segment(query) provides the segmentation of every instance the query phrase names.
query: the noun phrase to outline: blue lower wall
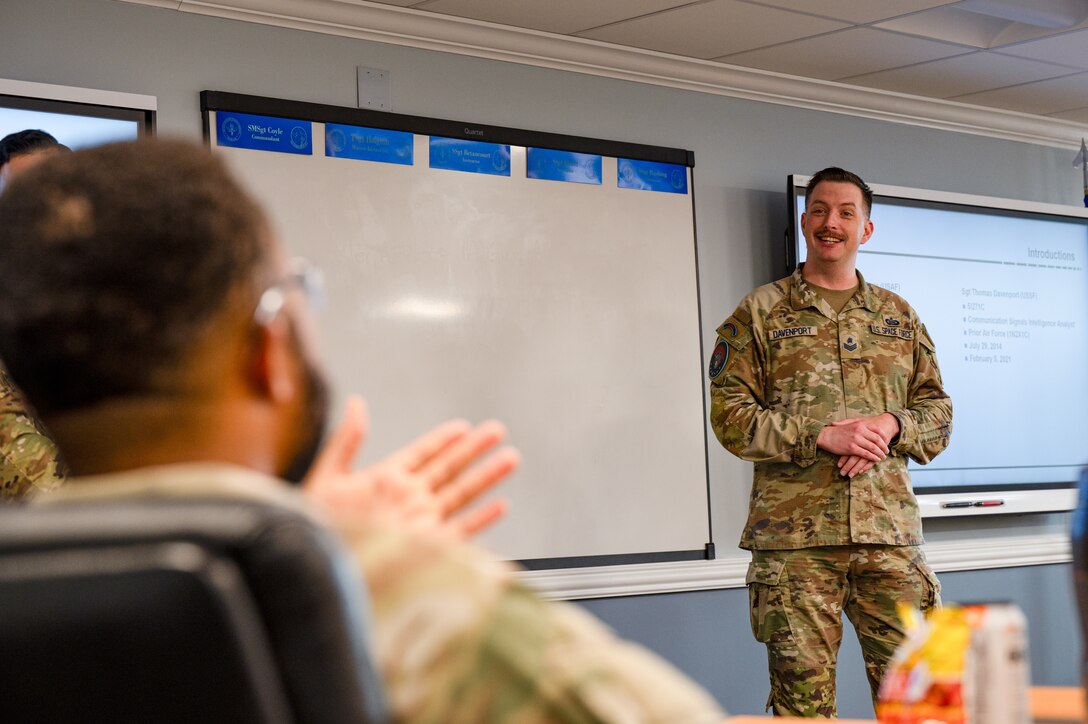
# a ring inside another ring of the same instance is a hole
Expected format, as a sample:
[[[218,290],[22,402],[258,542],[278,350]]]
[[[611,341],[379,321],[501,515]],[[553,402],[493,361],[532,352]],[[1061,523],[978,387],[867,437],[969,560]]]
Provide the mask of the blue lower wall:
[[[579,603],[614,628],[622,636],[640,642],[670,660],[710,691],[731,714],[762,714],[768,690],[764,648],[752,638],[748,625],[746,589],[719,590],[583,601]],[[1011,601],[1022,607],[1028,620],[1032,678],[1034,685],[1071,686],[1079,682],[1080,641],[1069,564],[945,573],[940,574],[945,602]],[[859,647],[847,621],[839,667],[839,715],[845,718],[873,718]]]

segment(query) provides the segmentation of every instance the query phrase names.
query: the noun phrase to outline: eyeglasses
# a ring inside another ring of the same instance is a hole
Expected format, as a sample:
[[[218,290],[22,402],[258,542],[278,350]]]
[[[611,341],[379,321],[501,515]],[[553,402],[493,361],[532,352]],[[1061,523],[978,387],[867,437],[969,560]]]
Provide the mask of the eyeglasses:
[[[260,325],[268,325],[273,321],[283,308],[286,302],[286,292],[292,287],[298,286],[306,295],[311,305],[318,310],[324,306],[325,291],[324,274],[320,269],[303,257],[295,257],[288,261],[288,273],[270,286],[262,293],[254,312],[254,321]]]

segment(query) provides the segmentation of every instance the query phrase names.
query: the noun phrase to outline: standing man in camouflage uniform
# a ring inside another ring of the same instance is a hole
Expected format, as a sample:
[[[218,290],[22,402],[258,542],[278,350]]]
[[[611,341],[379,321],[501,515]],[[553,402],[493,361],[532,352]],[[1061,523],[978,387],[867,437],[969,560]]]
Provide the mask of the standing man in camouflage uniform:
[[[726,450],[755,463],[749,514],[739,545],[753,553],[747,577],[753,635],[768,648],[771,689],[768,705],[778,715],[835,717],[835,674],[844,610],[858,633],[874,698],[888,661],[904,634],[895,609],[899,601],[926,610],[939,604],[939,583],[925,561],[920,517],[907,470],[907,457],[926,464],[947,446],[951,430],[952,404],[943,389],[932,340],[913,309],[898,295],[866,282],[855,266],[859,247],[872,236],[871,190],[857,175],[832,167],[815,174],[806,188],[806,208],[801,224],[807,246],[807,260],[793,275],[752,291],[721,326],[710,364],[712,427]]]
[[[64,469],[55,444],[49,436],[22,394],[11,381],[5,369],[0,363],[0,503],[20,500],[31,490],[48,490],[56,487],[64,480]],[[48,133],[38,130],[26,130],[6,135],[0,142],[0,192],[14,177],[55,153],[70,150]]]

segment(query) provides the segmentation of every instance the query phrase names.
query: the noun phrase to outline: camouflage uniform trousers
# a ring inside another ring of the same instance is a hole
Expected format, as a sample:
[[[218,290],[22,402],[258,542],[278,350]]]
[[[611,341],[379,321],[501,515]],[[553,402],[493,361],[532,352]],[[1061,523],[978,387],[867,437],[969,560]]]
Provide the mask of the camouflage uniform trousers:
[[[940,605],[940,584],[926,562],[923,550],[919,546],[847,545],[784,550],[754,551],[747,577],[752,630],[757,640],[767,645],[771,687],[767,708],[779,716],[836,717],[836,662],[842,635],[842,612],[846,613],[857,631],[874,700],[888,662],[905,633],[896,609],[900,601],[925,611]]]

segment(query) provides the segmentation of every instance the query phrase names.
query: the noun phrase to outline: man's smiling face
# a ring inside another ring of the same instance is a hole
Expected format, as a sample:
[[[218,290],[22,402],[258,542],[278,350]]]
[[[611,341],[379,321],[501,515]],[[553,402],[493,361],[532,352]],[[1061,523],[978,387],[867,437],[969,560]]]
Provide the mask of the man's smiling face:
[[[873,231],[861,190],[851,183],[822,181],[812,190],[806,211],[802,216],[801,224],[807,247],[807,263],[815,267],[826,268],[847,262],[853,266],[860,245],[868,241]]]

